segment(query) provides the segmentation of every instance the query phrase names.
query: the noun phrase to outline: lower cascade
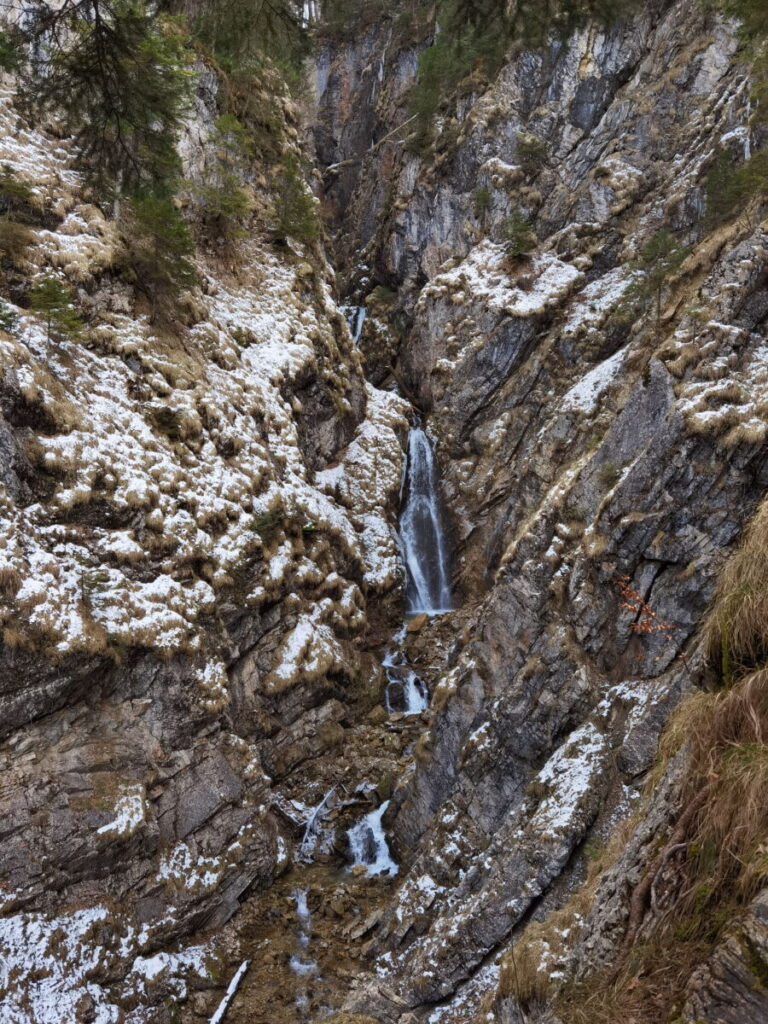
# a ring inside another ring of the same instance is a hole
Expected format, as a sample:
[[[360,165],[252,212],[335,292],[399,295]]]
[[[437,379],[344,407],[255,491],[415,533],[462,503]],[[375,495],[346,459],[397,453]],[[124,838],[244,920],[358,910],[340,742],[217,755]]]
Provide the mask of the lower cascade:
[[[387,679],[385,694],[385,704],[387,711],[391,714],[401,713],[407,716],[417,715],[426,710],[429,704],[429,694],[425,684],[410,666],[403,646],[406,634],[406,626],[404,625],[395,635],[383,658],[382,663]]]
[[[450,582],[450,568],[444,528],[444,517],[440,495],[437,471],[432,445],[424,429],[415,425],[410,431],[402,513],[400,519],[400,537],[407,574],[406,595],[406,613],[412,615],[424,613],[430,615],[439,614],[452,610],[453,604]]]
[[[365,816],[348,831],[350,850],[353,860],[352,868],[362,867],[368,875],[380,875],[395,876],[398,872],[398,866],[392,859],[382,824],[382,820],[390,801],[385,801],[376,809]]]
[[[347,320],[355,346],[359,346],[363,328],[367,314],[367,310],[365,306],[346,306],[344,309]]]

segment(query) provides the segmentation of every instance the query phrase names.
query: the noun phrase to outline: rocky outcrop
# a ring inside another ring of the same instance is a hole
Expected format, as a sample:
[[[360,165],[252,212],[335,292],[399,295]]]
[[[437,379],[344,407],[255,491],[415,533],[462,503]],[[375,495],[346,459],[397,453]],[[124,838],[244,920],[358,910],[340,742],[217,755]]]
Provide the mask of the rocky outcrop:
[[[264,890],[290,863],[294,833],[274,807],[290,772],[342,744],[354,708],[377,678],[371,658],[360,650],[368,600],[389,601],[402,580],[393,521],[402,468],[407,403],[366,385],[344,317],[334,301],[334,277],[321,252],[270,244],[264,179],[251,167],[252,232],[227,259],[201,242],[196,257],[200,286],[187,296],[180,323],[156,325],[118,274],[119,234],[114,220],[86,201],[67,146],[21,123],[6,94],[0,122],[0,161],[31,188],[52,219],[33,238],[13,294],[49,273],[73,288],[90,321],[80,337],[53,332],[25,308],[11,305],[0,338],[0,450],[2,454],[0,710],[3,842],[0,870],[3,1019],[131,1021],[170,1019],[184,985],[213,986],[211,933],[232,916],[249,890]],[[181,146],[192,179],[210,160],[216,110],[212,76],[201,76],[195,117]],[[168,954],[169,943],[203,933],[204,941]]]
[[[762,228],[742,222],[708,233],[702,218],[706,171],[717,151],[749,146],[748,73],[738,63],[733,27],[692,4],[651,4],[632,25],[584,29],[564,44],[512,61],[489,88],[461,102],[434,151],[421,159],[390,140],[364,154],[359,197],[389,162],[392,199],[379,216],[380,237],[363,252],[374,276],[398,293],[389,318],[410,327],[394,369],[425,412],[442,461],[446,496],[458,541],[458,582],[474,604],[433,696],[429,729],[419,742],[414,770],[396,789],[388,817],[408,874],[376,937],[377,975],[349,997],[348,1009],[406,1021],[439,1003],[429,1020],[465,1020],[471,1000],[461,984],[486,969],[485,991],[492,987],[493,959],[525,920],[557,904],[582,869],[584,846],[626,816],[653,761],[661,730],[682,694],[702,680],[694,633],[711,597],[716,570],[766,487],[765,412],[749,382],[764,379],[767,241]],[[661,317],[629,303],[634,258],[660,228],[671,228],[692,251],[678,274],[665,285]],[[538,239],[527,258],[511,259],[503,239],[503,220],[516,210],[531,222]],[[401,88],[397,70],[387,100],[358,92],[363,117],[403,114],[388,98]],[[329,107],[340,88],[355,88],[341,56],[329,72]],[[487,188],[489,207],[477,213],[474,195]],[[538,139],[540,158],[532,165],[527,137]],[[350,131],[336,130],[341,160]]]
[[[689,995],[683,1010],[683,1019],[686,1023],[704,1020],[717,1024],[735,1024],[749,1018],[758,1020],[768,1014],[768,893],[764,892],[753,901],[745,918],[739,921],[732,934],[716,950],[710,961],[696,971],[689,983]]]
[[[704,679],[697,635],[721,563],[766,487],[768,236],[757,218],[708,225],[705,175],[718,151],[746,152],[751,144],[748,68],[739,63],[734,27],[698,4],[658,0],[629,23],[588,27],[536,54],[523,53],[444,111],[436,144],[419,155],[406,145],[409,90],[430,28],[387,16],[320,54],[312,118],[324,201],[345,294],[369,308],[357,350],[334,294],[334,276],[320,249],[272,243],[263,168],[249,170],[254,229],[233,254],[201,245],[196,257],[202,285],[189,296],[183,322],[159,331],[117,272],[117,225],[85,200],[66,145],[3,114],[0,157],[37,189],[46,214],[15,289],[51,270],[75,287],[92,324],[84,338],[53,337],[20,303],[0,336],[0,477],[3,489],[0,682],[3,837],[2,997],[12,1015],[130,1024],[210,1019],[213,988],[250,963],[228,1017],[234,1024],[340,1010],[338,1020],[441,1024],[528,1020],[503,978],[504,956],[580,885],[590,853],[635,812],[640,819],[596,887],[596,897],[537,968],[577,980],[610,962],[625,937],[631,892],[675,827],[683,751],[644,805],[640,796],[671,710]],[[395,626],[402,574],[394,527],[409,403],[364,381],[397,379],[419,408],[438,453],[456,550],[455,587],[465,606],[443,618],[410,624],[406,660],[430,688],[430,709],[409,718],[381,710],[382,672],[373,646]],[[682,1019],[747,1024],[763,1011],[764,893],[690,978]],[[368,879],[364,863],[340,876],[355,815],[380,807],[399,874]],[[196,114],[181,145],[188,175],[201,175],[212,158],[215,80],[201,72]],[[654,297],[643,291],[639,254],[662,227],[690,250]],[[510,216],[534,231],[526,252],[509,249]],[[301,128],[292,102],[280,103],[293,146]],[[281,879],[312,848],[318,862]]]

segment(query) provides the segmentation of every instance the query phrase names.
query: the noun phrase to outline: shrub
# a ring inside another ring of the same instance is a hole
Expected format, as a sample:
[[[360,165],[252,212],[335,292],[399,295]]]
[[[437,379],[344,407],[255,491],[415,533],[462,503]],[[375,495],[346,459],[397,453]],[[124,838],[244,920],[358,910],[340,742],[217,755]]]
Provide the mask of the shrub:
[[[507,256],[513,260],[525,259],[535,247],[537,243],[537,239],[533,227],[521,212],[517,209],[501,223],[500,233]]]
[[[249,526],[251,530],[259,535],[263,540],[268,541],[281,526],[284,512],[271,509],[255,515]]]
[[[284,158],[282,170],[277,174],[275,202],[277,218],[277,237],[283,239],[291,238],[307,244],[314,242],[319,237],[320,229],[315,200],[304,179],[297,158],[291,153]]]
[[[251,202],[242,185],[238,170],[243,171],[246,158],[253,155],[253,141],[241,122],[233,114],[225,114],[218,118],[213,142],[217,155],[216,166],[209,171],[206,182],[192,186],[192,191],[201,205],[203,222],[209,234],[225,241],[231,241],[246,234],[242,222],[251,210]]]
[[[19,323],[19,316],[13,308],[7,303],[0,298],[0,327],[8,333],[13,333],[17,330]]]
[[[673,234],[668,229],[661,229],[640,250],[630,264],[635,276],[633,282],[624,294],[623,305],[634,311],[644,311],[650,307],[654,308],[655,333],[658,341],[661,328],[662,299],[670,285],[672,276],[679,269],[689,252],[688,248],[679,244]]]
[[[605,462],[600,467],[598,473],[599,480],[602,486],[608,489],[613,487],[618,481],[621,475],[621,470],[614,462]]]
[[[527,176],[531,177],[538,173],[546,164],[548,159],[548,148],[545,142],[530,134],[524,133],[518,133],[516,140],[516,157],[519,165]]]
[[[251,202],[246,192],[242,189],[240,179],[232,172],[222,171],[219,175],[219,183],[198,185],[193,189],[202,206],[204,223],[209,234],[227,242],[244,236],[246,231],[242,223],[251,210]]]
[[[31,311],[45,320],[48,340],[52,338],[76,337],[83,328],[83,321],[74,307],[72,293],[57,278],[49,277],[43,280],[30,291],[28,296]]]
[[[127,204],[122,216],[123,242],[122,273],[150,302],[152,319],[163,318],[173,313],[181,290],[192,286],[197,278],[194,266],[189,259],[194,250],[194,241],[186,223],[170,199],[147,197]]]
[[[473,195],[473,209],[475,217],[485,223],[488,211],[491,205],[491,192],[487,186],[480,186],[475,191]]]

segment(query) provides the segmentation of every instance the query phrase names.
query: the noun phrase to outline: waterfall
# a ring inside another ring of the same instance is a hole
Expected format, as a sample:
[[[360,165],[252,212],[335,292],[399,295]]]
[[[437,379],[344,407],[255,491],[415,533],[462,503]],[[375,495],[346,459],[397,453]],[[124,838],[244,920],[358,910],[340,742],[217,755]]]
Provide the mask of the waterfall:
[[[363,866],[368,875],[387,875],[393,878],[398,872],[398,866],[392,859],[382,824],[382,818],[390,802],[386,801],[376,809],[370,812],[361,819],[347,832],[353,867]]]
[[[345,314],[353,339],[355,345],[358,346],[367,314],[367,310],[365,306],[346,306],[342,308]]]
[[[395,634],[381,662],[387,679],[387,686],[385,692],[385,707],[390,714],[401,713],[407,716],[419,714],[429,707],[429,695],[425,684],[410,666],[403,646],[406,635],[406,626],[404,626]]]
[[[443,518],[433,449],[425,431],[418,425],[410,430],[405,483],[405,499],[400,519],[400,538],[407,572],[406,611],[410,614],[439,614],[452,609],[449,564],[443,528]]]

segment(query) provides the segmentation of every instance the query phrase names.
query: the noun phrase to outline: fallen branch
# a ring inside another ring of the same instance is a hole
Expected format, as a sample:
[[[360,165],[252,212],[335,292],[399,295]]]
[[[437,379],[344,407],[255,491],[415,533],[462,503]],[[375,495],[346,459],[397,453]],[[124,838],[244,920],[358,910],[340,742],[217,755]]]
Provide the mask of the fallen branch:
[[[370,148],[369,152],[372,153],[376,151],[380,146],[390,138],[417,118],[419,115],[414,115],[403,122],[388,133],[373,146]]]
[[[230,1005],[250,964],[250,960],[245,960],[241,965],[231,981],[224,996],[210,1021],[210,1024],[221,1024]]]

